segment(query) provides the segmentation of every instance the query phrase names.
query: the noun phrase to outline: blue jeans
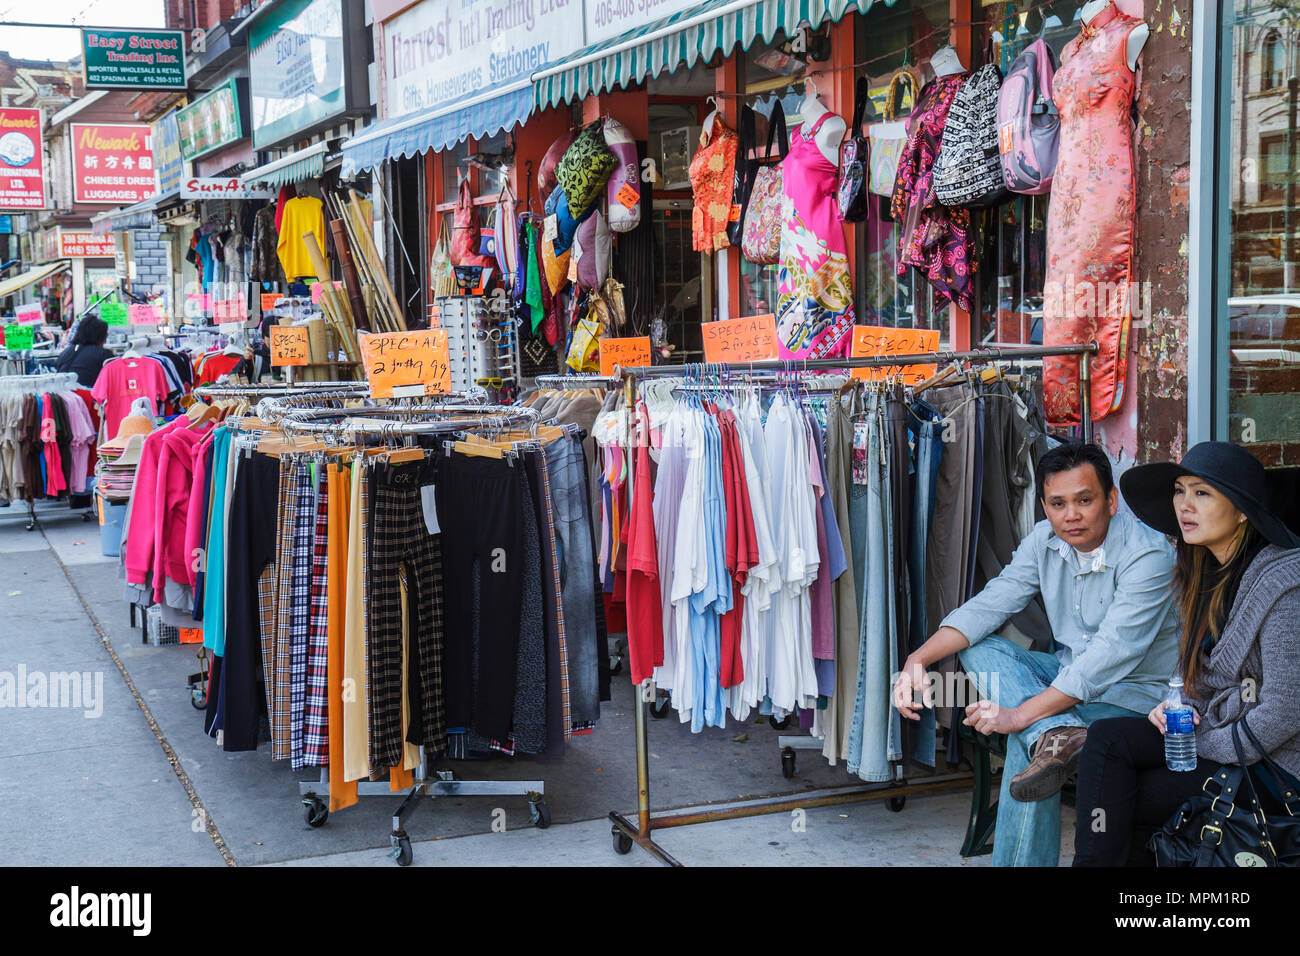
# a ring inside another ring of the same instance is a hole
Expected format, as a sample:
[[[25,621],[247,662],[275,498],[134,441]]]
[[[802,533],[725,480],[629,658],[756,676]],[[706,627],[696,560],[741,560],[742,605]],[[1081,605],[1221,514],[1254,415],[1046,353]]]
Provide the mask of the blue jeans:
[[[1043,718],[1016,733],[1007,735],[1007,754],[1000,787],[992,865],[1057,867],[1060,853],[1060,794],[1032,803],[1017,801],[1009,793],[1010,780],[1027,767],[1031,745],[1047,730],[1067,726],[1086,727],[1103,718],[1135,716],[1135,712],[1105,703],[1080,704],[1062,713]],[[1026,650],[1002,636],[992,635],[959,653],[960,661],[983,698],[994,700],[1000,707],[1013,708],[1048,688],[1061,667],[1056,655]]]

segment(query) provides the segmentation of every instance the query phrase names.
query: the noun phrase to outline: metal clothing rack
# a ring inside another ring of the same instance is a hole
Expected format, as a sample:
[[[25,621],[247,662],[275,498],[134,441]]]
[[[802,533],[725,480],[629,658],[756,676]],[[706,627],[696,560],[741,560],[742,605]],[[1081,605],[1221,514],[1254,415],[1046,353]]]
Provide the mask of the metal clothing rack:
[[[0,395],[8,394],[16,392],[21,394],[71,390],[79,388],[79,381],[76,373],[53,372],[24,375],[10,375],[0,376]],[[40,515],[52,516],[44,508],[39,515],[36,508],[36,500],[34,496],[27,500],[27,506],[25,531],[31,532],[38,527]],[[69,507],[68,511],[59,513],[78,514],[83,522],[90,521],[94,514],[91,510],[74,511]]]
[[[332,434],[343,440],[355,440],[365,433],[385,440],[400,436],[451,434],[475,428],[495,428],[537,423],[540,417],[534,409],[516,407],[450,404],[446,405],[369,405],[356,408],[316,409],[286,409],[278,424],[288,435],[296,431],[312,435]],[[423,746],[420,765],[414,770],[414,782],[393,814],[390,837],[391,855],[399,866],[409,866],[413,858],[412,842],[403,825],[422,797],[526,796],[532,825],[545,830],[551,823],[551,813],[544,799],[545,785],[543,780],[460,780],[449,769],[429,772]],[[298,782],[306,823],[314,829],[324,825],[328,820],[329,771],[323,766],[318,780]],[[357,781],[357,796],[393,796],[388,781]],[[445,416],[429,420],[383,421],[359,416],[408,417]],[[460,416],[479,415],[479,420]]]
[[[653,839],[654,830],[804,809],[888,798],[891,809],[900,810],[907,796],[967,789],[973,779],[971,773],[946,774],[915,783],[904,782],[901,765],[896,767],[896,781],[834,788],[791,796],[781,796],[731,803],[711,810],[651,814],[648,754],[647,692],[652,685],[649,679],[637,688],[634,705],[638,802],[636,821],[617,811],[609,812],[614,851],[625,855],[638,845],[667,866],[683,865]],[[1096,342],[1085,345],[1054,347],[991,347],[978,350],[940,352],[882,357],[759,362],[740,364],[654,366],[621,370],[627,408],[635,408],[637,381],[649,377],[692,374],[707,369],[740,374],[750,371],[790,372],[836,370],[925,364],[946,365],[953,362],[1010,361],[1065,355],[1079,356],[1081,424],[1085,441],[1092,441],[1089,358],[1100,350]],[[628,447],[635,446],[635,416],[628,414]]]

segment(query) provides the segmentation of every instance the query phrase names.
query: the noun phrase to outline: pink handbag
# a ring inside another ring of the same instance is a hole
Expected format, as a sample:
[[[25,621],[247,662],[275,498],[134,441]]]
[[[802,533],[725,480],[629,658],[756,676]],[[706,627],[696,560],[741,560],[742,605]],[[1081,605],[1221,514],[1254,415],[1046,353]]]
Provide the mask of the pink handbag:
[[[775,264],[779,262],[782,226],[783,180],[780,161],[761,167],[757,170],[745,215],[741,241],[741,252],[748,261],[759,264]],[[773,138],[778,142],[780,160],[784,159],[788,151],[789,139],[780,106],[778,103],[769,122],[766,156],[771,158]]]

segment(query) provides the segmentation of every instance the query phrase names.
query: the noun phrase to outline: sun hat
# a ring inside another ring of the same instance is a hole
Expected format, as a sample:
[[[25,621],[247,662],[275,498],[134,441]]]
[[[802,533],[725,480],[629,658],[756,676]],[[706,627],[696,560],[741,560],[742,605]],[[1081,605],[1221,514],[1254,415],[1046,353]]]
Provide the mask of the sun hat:
[[[1121,476],[1120,485],[1124,500],[1139,519],[1156,530],[1173,537],[1181,536],[1181,527],[1173,504],[1174,482],[1179,477],[1194,476],[1207,482],[1226,495],[1268,541],[1283,548],[1300,547],[1300,539],[1268,506],[1267,481],[1264,466],[1245,449],[1228,442],[1209,441],[1196,444],[1179,463],[1161,462],[1132,467]]]
[[[146,435],[153,431],[153,422],[152,418],[145,416],[128,415],[121,420],[116,436],[111,440],[103,443],[100,447],[112,449],[125,447],[129,439],[135,435]]]

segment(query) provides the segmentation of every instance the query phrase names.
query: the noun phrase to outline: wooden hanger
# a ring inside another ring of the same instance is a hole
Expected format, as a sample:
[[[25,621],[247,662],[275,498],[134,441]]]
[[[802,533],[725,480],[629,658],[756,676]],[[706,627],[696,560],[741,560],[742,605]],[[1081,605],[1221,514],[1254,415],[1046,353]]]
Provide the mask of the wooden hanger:
[[[936,374],[915,386],[913,389],[913,396],[919,395],[926,390],[942,383],[948,379],[955,373],[959,371],[959,367],[956,363],[952,363]]]
[[[491,445],[465,441],[457,441],[452,445],[453,451],[472,457],[482,457],[498,459],[504,459],[504,450]]]

